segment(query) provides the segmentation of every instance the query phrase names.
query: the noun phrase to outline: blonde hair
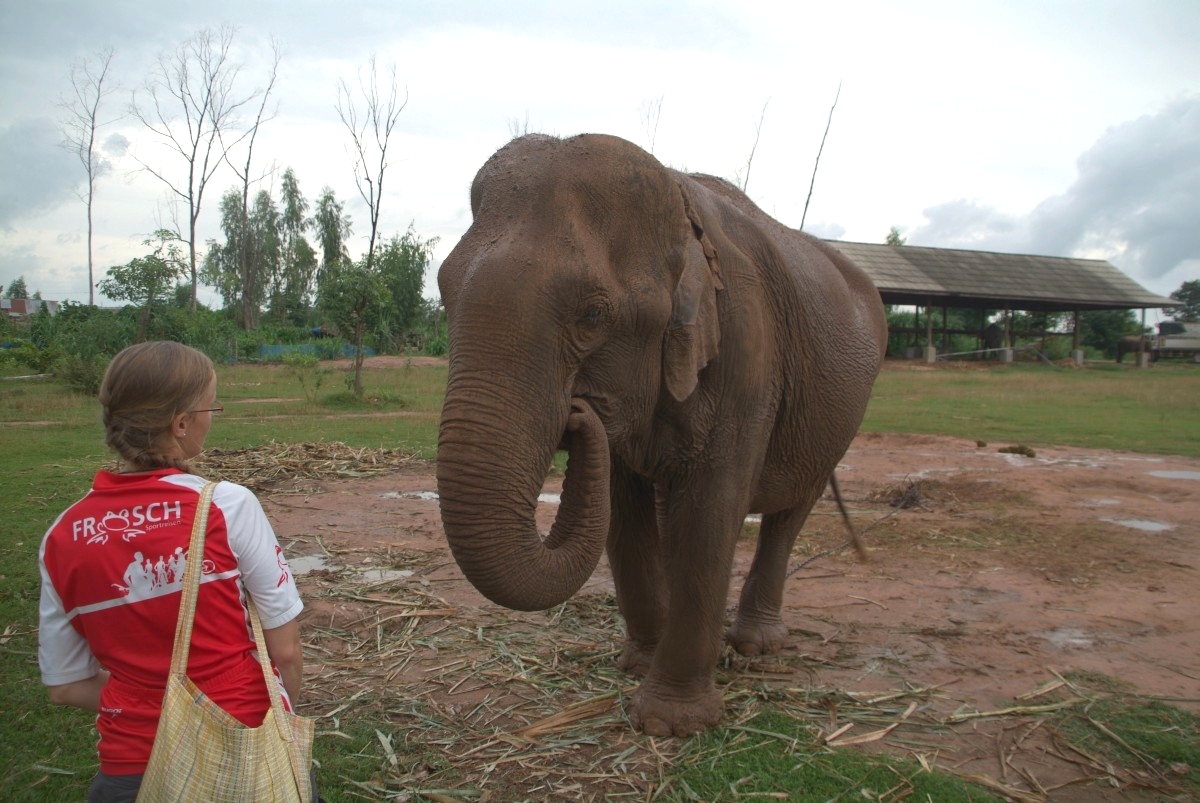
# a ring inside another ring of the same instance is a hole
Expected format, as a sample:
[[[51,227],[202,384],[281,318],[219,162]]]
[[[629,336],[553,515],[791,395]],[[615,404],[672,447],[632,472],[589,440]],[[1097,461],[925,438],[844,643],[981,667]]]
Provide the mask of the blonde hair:
[[[213,364],[209,357],[196,349],[171,341],[148,341],[128,347],[113,357],[105,372],[98,395],[101,404],[106,443],[130,465],[140,470],[171,467],[190,473],[188,462],[161,452],[160,439],[179,413],[188,411],[207,401],[204,397],[215,374]]]

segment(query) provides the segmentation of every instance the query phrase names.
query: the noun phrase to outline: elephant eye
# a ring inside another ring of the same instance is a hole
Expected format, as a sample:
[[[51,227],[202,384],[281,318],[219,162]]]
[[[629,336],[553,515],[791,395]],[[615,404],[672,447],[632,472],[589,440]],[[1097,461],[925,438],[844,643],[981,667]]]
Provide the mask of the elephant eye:
[[[579,344],[589,348],[603,340],[614,321],[615,310],[612,297],[602,288],[590,288],[574,298],[574,309],[568,324]]]
[[[608,308],[604,301],[600,300],[591,300],[581,307],[578,320],[580,325],[585,328],[592,329],[596,328],[602,325],[608,317]]]

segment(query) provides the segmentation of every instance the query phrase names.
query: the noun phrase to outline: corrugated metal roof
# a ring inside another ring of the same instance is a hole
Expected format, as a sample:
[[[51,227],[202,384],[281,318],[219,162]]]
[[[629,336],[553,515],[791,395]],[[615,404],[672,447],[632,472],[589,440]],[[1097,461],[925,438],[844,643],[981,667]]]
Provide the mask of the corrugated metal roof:
[[[841,252],[873,278],[885,304],[946,306],[953,307],[1053,311],[1178,307],[1180,303],[1146,290],[1106,261],[925,247],[843,242],[830,240],[826,242]]]

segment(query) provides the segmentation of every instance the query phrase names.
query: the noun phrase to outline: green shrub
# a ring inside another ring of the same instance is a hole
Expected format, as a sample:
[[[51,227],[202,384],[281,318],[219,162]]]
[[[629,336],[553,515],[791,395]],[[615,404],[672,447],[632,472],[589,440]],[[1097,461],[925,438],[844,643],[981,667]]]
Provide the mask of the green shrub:
[[[65,358],[58,373],[62,380],[73,390],[84,395],[95,397],[98,393],[109,359],[100,355],[84,356],[73,354]]]
[[[297,352],[290,352],[283,355],[283,362],[293,373],[299,382],[306,398],[309,403],[315,403],[317,393],[324,381],[327,372],[321,368],[318,357],[312,354]]]
[[[10,357],[20,365],[38,374],[51,373],[64,357],[64,354],[60,348],[52,344],[40,348],[29,340],[15,340],[9,351]]]
[[[136,342],[140,312],[129,307],[118,310],[104,309],[90,305],[66,302],[52,319],[49,335],[53,343],[69,354],[89,358],[96,356],[111,357],[124,348]]]

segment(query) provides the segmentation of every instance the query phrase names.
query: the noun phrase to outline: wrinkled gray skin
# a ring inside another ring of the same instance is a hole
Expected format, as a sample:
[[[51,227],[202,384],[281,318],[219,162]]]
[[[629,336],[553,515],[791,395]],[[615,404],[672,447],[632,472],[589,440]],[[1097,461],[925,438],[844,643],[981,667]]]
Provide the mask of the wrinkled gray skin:
[[[787,561],[796,535],[859,426],[884,352],[887,328],[879,295],[867,276],[830,248],[767,217],[733,186],[718,178],[672,171],[629,142],[604,135],[567,138],[524,136],[501,148],[479,171],[471,187],[472,225],[440,268],[439,283],[450,321],[449,377],[441,423],[437,471],[444,528],[454,556],[469,581],[488,598],[511,609],[544,609],[566,601],[590,576],[606,548],[627,633],[619,666],[645,678],[627,707],[632,723],[651,735],[687,735],[719,723],[724,708],[713,678],[720,652],[733,553],[746,514],[764,514],[757,551],[726,638],[741,654],[754,655],[780,650],[787,632],[780,611]],[[555,524],[543,541],[535,527],[536,500],[557,447],[570,452],[562,502]]]

